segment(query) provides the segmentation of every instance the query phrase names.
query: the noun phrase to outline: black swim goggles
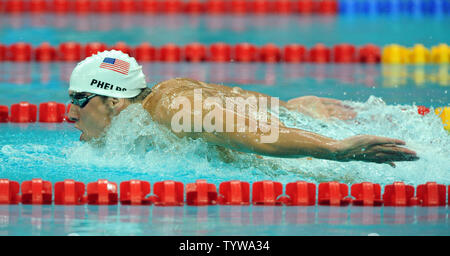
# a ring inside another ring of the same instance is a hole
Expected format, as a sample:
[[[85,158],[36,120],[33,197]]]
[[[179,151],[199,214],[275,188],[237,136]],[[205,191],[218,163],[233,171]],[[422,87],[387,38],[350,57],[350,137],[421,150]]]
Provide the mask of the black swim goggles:
[[[69,96],[71,98],[70,103],[78,106],[81,108],[82,108],[87,105],[90,100],[95,97],[100,95],[94,94],[89,95],[81,94],[73,94]]]

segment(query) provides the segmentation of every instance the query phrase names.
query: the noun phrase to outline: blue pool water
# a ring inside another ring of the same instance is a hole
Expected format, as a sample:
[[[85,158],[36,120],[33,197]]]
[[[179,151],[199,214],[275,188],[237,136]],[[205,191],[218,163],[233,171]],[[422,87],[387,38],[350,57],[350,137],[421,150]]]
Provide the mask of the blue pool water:
[[[339,139],[358,134],[370,134],[404,139],[409,147],[417,152],[420,160],[413,162],[400,162],[395,169],[387,165],[357,162],[342,163],[315,159],[284,159],[265,157],[261,160],[252,155],[234,154],[231,162],[223,162],[215,150],[200,141],[179,140],[150,120],[148,114],[137,106],[133,106],[115,119],[106,137],[105,147],[99,148],[78,141],[80,133],[70,124],[0,124],[0,177],[20,182],[37,178],[55,182],[70,178],[87,183],[105,178],[116,183],[132,179],[146,180],[152,183],[169,179],[189,183],[202,178],[217,185],[221,182],[236,179],[251,182],[269,179],[285,183],[301,179],[316,183],[335,180],[349,184],[368,181],[385,185],[397,181],[418,185],[430,181],[450,185],[450,137],[443,129],[440,119],[436,115],[419,116],[415,106],[422,105],[433,108],[449,105],[450,76],[447,65],[404,66],[374,65],[347,65],[208,63],[142,63],[150,85],[174,77],[189,77],[205,81],[236,86],[265,93],[283,100],[306,95],[338,98],[357,109],[358,116],[355,120],[324,122],[312,119],[297,113],[282,112],[281,118],[288,125]],[[448,207],[425,208],[359,207],[224,207],[180,207],[76,206],[72,207],[46,206],[0,205],[0,235],[325,235],[449,235],[448,220]],[[101,41],[110,44],[123,40],[132,46],[145,41],[157,45],[172,42],[182,45],[194,41],[205,43],[223,41],[231,44],[246,41],[260,45],[270,41],[282,45],[294,42],[310,46],[319,42],[331,45],[344,42],[357,44],[374,43],[380,45],[395,43],[410,46],[418,42],[428,46],[450,42],[448,31],[450,23],[446,17],[302,17],[294,16],[242,17],[224,16],[212,17],[164,16],[138,17],[113,16],[97,17],[93,15],[83,22],[72,15],[67,19],[52,15],[40,16],[38,23],[30,16],[1,16],[0,36],[4,45],[24,40],[34,45],[47,41],[54,45],[71,40],[81,42]],[[0,66],[0,104],[5,106],[25,100],[35,104],[47,101],[67,102],[68,77],[76,63],[16,63],[2,62]]]
[[[143,71],[148,77],[149,86],[174,77],[189,77],[203,81],[241,87],[245,89],[261,92],[285,100],[306,95],[310,95],[362,102],[366,101],[371,95],[381,98],[388,104],[424,105],[428,107],[438,107],[448,105],[449,100],[450,76],[450,66],[444,65],[376,65],[342,64],[338,65],[328,64],[291,64],[287,63],[277,64],[250,63],[161,63],[157,62],[149,63],[143,62]],[[49,101],[68,102],[67,90],[70,75],[76,63],[67,62],[45,63],[22,63],[0,62],[0,101],[5,105],[10,105],[22,100],[35,104]]]
[[[110,15],[95,14],[85,15],[60,15],[38,14],[22,15],[1,15],[0,20],[0,35],[3,44],[10,44],[20,41],[28,42],[35,46],[43,42],[48,42],[54,46],[67,41],[75,41],[81,43],[86,43],[96,41],[108,44],[114,44],[119,41],[123,41],[131,45],[137,45],[143,42],[149,42],[157,47],[170,42],[182,45],[193,42],[207,43],[224,42],[232,44],[247,42],[259,45],[270,43],[281,45],[293,43],[299,43],[309,47],[317,43],[323,43],[329,46],[340,43],[351,43],[359,46],[370,43],[381,46],[393,43],[409,46],[420,43],[428,47],[441,43],[449,41],[450,16],[422,16],[400,15],[396,16],[386,15],[374,16],[361,14],[355,15],[330,16],[272,15],[255,16],[249,15],[242,16],[238,15],[143,15],[139,14],[127,15],[114,14]]]
[[[179,236],[188,235],[200,236],[217,235],[236,235],[271,236],[277,235],[296,236],[300,235],[307,236],[328,235],[339,236],[343,235],[366,236],[384,236],[449,235],[448,226],[448,209],[444,207],[334,207],[321,206],[301,207],[252,206],[246,207],[235,206],[179,207],[102,206],[34,206],[0,205],[0,235],[49,235],[74,236],[97,235],[175,235]]]

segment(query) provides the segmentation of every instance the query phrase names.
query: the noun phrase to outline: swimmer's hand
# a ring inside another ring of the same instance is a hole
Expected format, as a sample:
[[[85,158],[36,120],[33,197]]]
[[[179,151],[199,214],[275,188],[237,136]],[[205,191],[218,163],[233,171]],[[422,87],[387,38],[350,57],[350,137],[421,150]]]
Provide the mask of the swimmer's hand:
[[[386,163],[393,167],[395,167],[394,161],[413,161],[419,159],[414,151],[400,146],[405,145],[404,141],[396,139],[367,135],[359,135],[335,142],[337,147],[336,154],[335,156],[337,161],[353,161],[353,160],[370,162],[381,163]]]

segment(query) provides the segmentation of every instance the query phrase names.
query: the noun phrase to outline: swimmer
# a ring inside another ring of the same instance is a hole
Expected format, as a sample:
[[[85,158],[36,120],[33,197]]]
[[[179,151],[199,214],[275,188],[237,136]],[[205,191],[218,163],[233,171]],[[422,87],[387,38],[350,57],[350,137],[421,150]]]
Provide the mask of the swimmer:
[[[299,129],[286,127],[273,113],[269,114],[267,119],[272,125],[276,124],[278,133],[275,141],[266,144],[260,139],[268,132],[260,128],[254,131],[234,129],[230,132],[206,131],[206,127],[194,127],[196,122],[187,122],[188,129],[176,130],[173,126],[173,119],[180,115],[180,110],[183,105],[173,103],[178,99],[182,99],[183,104],[190,106],[188,116],[195,120],[199,114],[206,116],[210,113],[208,109],[201,108],[199,113],[195,112],[196,101],[199,97],[196,93],[200,92],[200,98],[224,101],[228,98],[266,98],[268,102],[278,102],[280,107],[324,120],[335,118],[348,121],[356,116],[356,112],[338,100],[309,96],[296,98],[285,102],[261,93],[244,90],[240,88],[202,82],[186,78],[175,78],[159,83],[152,88],[148,88],[142,70],[135,59],[119,51],[112,50],[98,53],[80,62],[73,71],[70,78],[69,96],[72,104],[68,117],[75,122],[75,127],[82,132],[79,140],[86,141],[101,137],[110,125],[112,118],[132,104],[142,104],[143,108],[149,113],[153,120],[167,127],[179,137],[188,137],[194,139],[202,139],[212,145],[240,152],[286,158],[311,157],[344,162],[349,161],[362,161],[388,164],[395,168],[394,161],[412,161],[418,159],[415,152],[404,147],[405,142],[397,139],[367,135],[359,135],[340,140],[330,138],[311,132]],[[215,104],[215,109],[223,113],[230,113],[244,119],[247,128],[252,121],[254,113],[243,113]],[[216,121],[216,127],[236,127],[236,122],[225,118]],[[184,111],[181,115],[187,119]],[[190,110],[194,105],[194,111]]]

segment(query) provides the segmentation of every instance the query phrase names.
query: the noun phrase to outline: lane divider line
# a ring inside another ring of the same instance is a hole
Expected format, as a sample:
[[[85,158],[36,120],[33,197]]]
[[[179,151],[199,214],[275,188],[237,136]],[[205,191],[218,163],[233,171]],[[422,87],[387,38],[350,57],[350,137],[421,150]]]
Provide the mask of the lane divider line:
[[[38,178],[29,181],[24,181],[20,186],[21,193],[19,196],[19,182],[4,179],[0,179],[0,204],[34,204],[38,205],[55,203],[57,205],[115,205],[119,203],[129,205],[181,206],[185,204],[192,206],[227,205],[284,206],[309,206],[313,205],[342,206],[352,205],[357,206],[416,206],[430,207],[435,206],[446,206],[447,186],[433,182],[427,182],[416,187],[400,182],[396,182],[385,186],[383,195],[381,195],[381,185],[367,182],[351,185],[349,194],[349,185],[335,181],[320,183],[316,191],[316,184],[303,181],[290,182],[284,186],[279,182],[269,180],[259,181],[252,183],[250,192],[250,183],[237,180],[221,182],[217,191],[216,185],[209,183],[205,180],[198,180],[194,183],[184,184],[180,182],[168,180],[154,183],[152,195],[151,192],[151,185],[148,181],[136,180],[124,181],[120,183],[120,192],[116,183],[103,179],[88,183],[86,188],[84,183],[68,179],[54,184],[54,194],[51,182]]]
[[[254,62],[275,63],[281,62],[288,63],[314,63],[323,64],[376,63],[405,65],[410,64],[422,65],[427,64],[450,64],[450,47],[444,43],[427,48],[421,44],[416,44],[410,48],[396,44],[392,44],[381,47],[371,44],[357,46],[345,43],[337,44],[329,47],[321,43],[315,45],[308,49],[302,44],[289,44],[281,46],[271,43],[260,46],[246,42],[233,45],[221,42],[213,43],[209,45],[195,42],[182,46],[170,43],[157,47],[145,42],[133,47],[123,42],[119,42],[110,46],[101,42],[92,42],[83,45],[77,42],[64,42],[55,47],[45,42],[36,47],[26,42],[18,42],[10,45],[0,45],[0,61],[23,62],[54,62],[58,61],[65,62],[77,62],[98,52],[115,49],[124,52],[142,62],[233,62],[250,63]]]

